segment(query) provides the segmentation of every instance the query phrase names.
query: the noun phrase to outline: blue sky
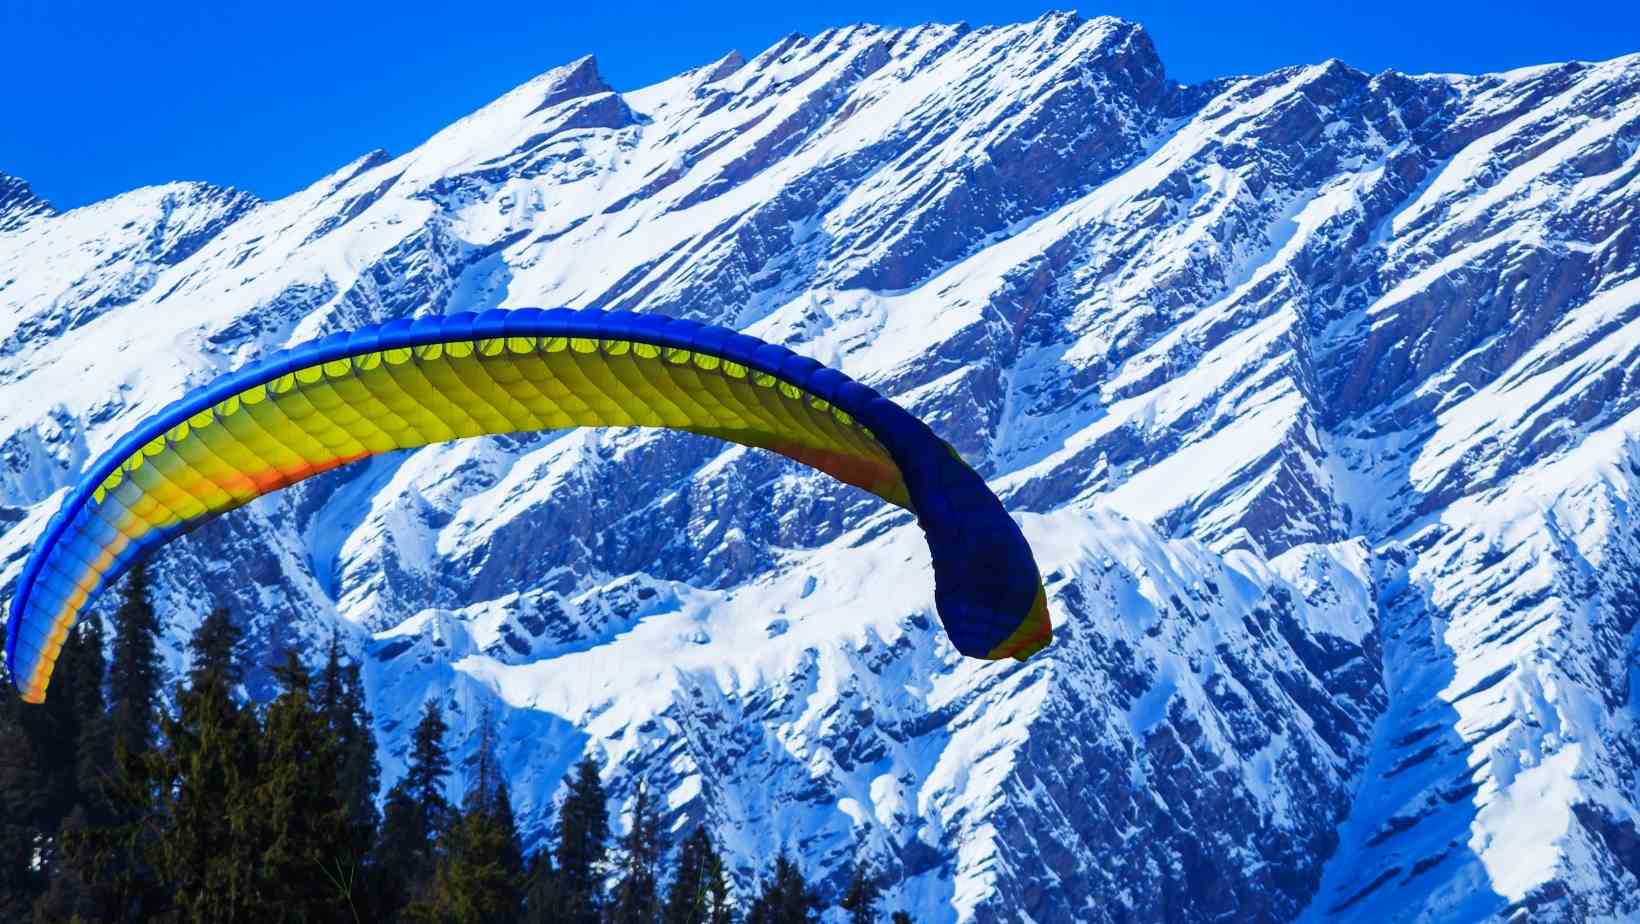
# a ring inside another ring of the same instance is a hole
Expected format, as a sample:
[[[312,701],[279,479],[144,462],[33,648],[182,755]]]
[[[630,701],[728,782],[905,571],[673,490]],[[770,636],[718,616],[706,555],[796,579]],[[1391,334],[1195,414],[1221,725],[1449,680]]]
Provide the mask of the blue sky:
[[[787,34],[864,21],[893,25],[962,20],[975,25],[1027,21],[1056,6],[1042,2],[793,2],[639,3],[618,0],[442,3],[418,2],[93,2],[78,0],[0,0],[0,170],[21,176],[60,208],[80,205],[141,185],[188,178],[235,186],[269,198],[291,193],[373,147],[402,153],[450,122],[541,71],[591,51],[616,89],[633,89],[738,48],[750,55]],[[1147,26],[1172,76],[1185,82],[1337,57],[1366,70],[1479,72],[1568,59],[1600,60],[1640,50],[1640,15],[1620,3],[1402,2],[1324,4],[1279,0],[1263,3],[1114,2],[1077,7],[1083,15],[1114,14]]]

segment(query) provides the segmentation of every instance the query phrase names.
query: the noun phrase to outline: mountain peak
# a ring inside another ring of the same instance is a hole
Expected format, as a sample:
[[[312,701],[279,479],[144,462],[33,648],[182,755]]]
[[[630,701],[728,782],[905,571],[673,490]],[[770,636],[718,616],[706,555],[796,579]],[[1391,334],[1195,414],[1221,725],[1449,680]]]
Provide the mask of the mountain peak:
[[[531,113],[538,112],[570,100],[615,91],[603,78],[598,69],[595,55],[588,54],[543,76],[552,78],[548,85],[550,89]]]
[[[746,64],[746,57],[737,49],[731,51],[716,61],[699,69],[701,83],[711,83],[733,74]]]
[[[35,195],[26,180],[0,172],[0,231],[11,230],[36,217],[53,215],[57,212],[49,203]]]
[[[1078,27],[1089,21],[1074,9],[1065,9],[1063,10],[1050,10],[1045,12],[1032,22],[1032,25],[1052,27]],[[1115,18],[1113,17],[1100,17],[1104,18]]]
[[[1114,15],[1102,15],[1088,17],[1075,10],[1053,10],[1045,13],[1030,22],[1018,25],[1034,32],[1051,34],[1057,39],[1067,38],[1086,28],[1093,28],[1127,36],[1138,34],[1148,36],[1147,30],[1138,22]]]

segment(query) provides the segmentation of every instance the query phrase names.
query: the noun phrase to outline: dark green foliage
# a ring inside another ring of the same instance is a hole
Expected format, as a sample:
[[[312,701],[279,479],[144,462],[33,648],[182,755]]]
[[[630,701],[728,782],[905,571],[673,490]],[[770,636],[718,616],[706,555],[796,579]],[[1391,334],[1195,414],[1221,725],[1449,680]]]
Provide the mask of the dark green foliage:
[[[114,745],[129,754],[144,754],[152,748],[159,709],[161,671],[157,648],[159,624],[149,600],[145,568],[139,567],[131,571],[125,583],[121,603],[114,617],[113,649],[108,678],[109,700]]]
[[[239,676],[232,655],[239,634],[224,611],[216,611],[206,618],[190,641],[190,686],[176,693],[177,715],[162,722],[165,744],[148,762],[159,815],[166,820],[154,843],[150,863],[175,896],[172,920],[195,922],[250,920],[260,898],[251,873],[259,854],[245,825],[259,813],[252,790],[260,772],[259,729],[254,715],[235,700],[232,688]]]
[[[904,911],[895,911],[891,917],[891,924],[913,924],[912,919],[908,913]]]
[[[605,791],[602,785],[597,764],[588,755],[575,766],[573,777],[567,781],[569,791],[560,810],[556,884],[561,920],[569,924],[598,924],[604,902],[603,879],[609,831]]]
[[[357,661],[342,662],[339,638],[333,633],[324,667],[315,684],[315,699],[341,749],[341,765],[337,782],[352,828],[351,846],[354,857],[361,863],[373,847],[381,820],[375,802],[380,785],[380,768],[376,757],[371,715],[367,706],[361,669]]]
[[[89,882],[68,849],[69,842],[91,827],[110,824],[114,813],[107,793],[113,756],[112,727],[107,711],[102,683],[106,674],[102,623],[95,613],[87,613],[66,645],[58,663],[55,683],[59,700],[73,702],[76,722],[73,773],[75,791],[68,812],[55,827],[55,840],[49,861],[42,866],[49,879],[48,891],[35,905],[35,921],[97,920],[106,895]]]
[[[62,819],[77,805],[84,801],[79,763],[79,746],[89,725],[95,725],[103,711],[102,679],[104,671],[103,636],[100,620],[92,615],[68,634],[58,658],[51,694],[42,705],[24,708],[22,718],[35,745],[40,768],[50,768],[47,799],[40,807],[44,818]],[[57,768],[73,768],[74,772],[58,772]]]
[[[105,670],[103,625],[96,613],[87,613],[67,638],[57,663],[51,694],[43,706],[25,708],[24,713],[36,741],[48,742],[39,755],[41,769],[53,779],[52,795],[40,803],[43,811],[38,823],[42,840],[40,871],[48,881],[46,893],[34,904],[35,921],[67,920],[76,915],[85,920],[104,919],[113,914],[117,897],[112,887],[91,881],[88,867],[74,851],[89,829],[111,825],[115,818],[115,795],[122,785],[114,772],[113,727],[105,702],[103,686]],[[130,852],[109,849],[102,858],[102,874],[106,880],[135,879],[129,867]]]
[[[612,896],[606,919],[611,924],[651,924],[660,917],[660,859],[665,847],[660,817],[646,786],[640,784],[632,808],[630,830],[621,840],[619,862],[619,880]]]
[[[61,859],[51,871],[45,893],[34,902],[33,921],[37,924],[54,924],[77,919],[81,921],[94,921],[102,919],[97,890],[84,879],[65,847],[60,854]],[[77,806],[58,828],[59,845],[81,836],[87,825],[85,810]]]
[[[517,888],[521,890],[527,874],[527,867],[510,795],[510,788],[503,780],[499,785],[491,813],[492,825],[500,835],[501,850],[496,856],[503,870],[518,884]]]
[[[45,887],[33,862],[39,834],[38,808],[48,789],[40,772],[34,747],[23,726],[20,701],[8,691],[0,705],[0,759],[0,920],[26,920],[36,895]]]
[[[360,871],[349,849],[350,826],[336,784],[342,757],[336,739],[312,698],[312,678],[293,653],[274,672],[281,690],[262,719],[234,698],[240,671],[232,659],[238,634],[226,614],[214,613],[204,621],[190,645],[189,685],[176,693],[177,712],[163,721],[163,747],[134,755],[118,742],[115,749],[121,767],[109,785],[112,823],[71,833],[67,839],[86,881],[98,887],[97,912],[87,920],[144,920],[195,924],[262,920],[341,921],[358,917],[353,887]]]
[[[7,816],[16,824],[25,818],[35,841],[35,884],[42,888],[61,880],[54,890],[62,907],[76,906],[81,885],[70,874],[68,860],[63,850],[62,823],[73,814],[84,820],[89,806],[102,810],[100,775],[105,772],[110,750],[107,743],[108,726],[103,717],[103,635],[100,621],[93,613],[68,634],[58,658],[52,694],[42,705],[23,707],[14,702],[8,704],[19,716],[41,784],[38,799],[23,809],[25,816]]]
[[[374,855],[378,872],[373,890],[373,903],[390,919],[409,903],[420,880],[431,862],[431,848],[423,833],[420,808],[402,785],[395,785],[386,795],[380,836]]]
[[[339,744],[313,702],[311,676],[293,652],[275,672],[281,691],[267,710],[259,752],[257,780],[244,811],[233,822],[251,837],[250,844],[256,851],[253,887],[264,902],[276,903],[284,919],[317,921],[333,919],[348,907],[360,871],[350,849],[351,830],[346,808],[336,788],[341,762]]]
[[[155,865],[166,824],[160,786],[165,774],[153,751],[160,714],[161,667],[158,652],[159,621],[149,599],[146,569],[140,566],[129,572],[113,620],[112,653],[108,663],[106,709],[101,720],[87,724],[77,745],[77,775],[87,793],[83,824],[63,831],[62,844],[65,863],[97,909],[95,920],[160,920],[169,914],[174,893],[160,878]],[[60,678],[54,678],[51,696],[61,696]],[[83,691],[75,696],[91,703],[94,695]],[[67,882],[56,891],[72,890]]]
[[[480,721],[480,739],[472,758],[472,770],[468,787],[463,799],[463,811],[469,813],[484,811],[497,811],[506,787],[497,751],[497,729],[492,711],[486,706]],[[510,804],[507,810],[510,817]]]
[[[105,810],[103,821],[76,819],[64,826],[62,841],[67,864],[97,911],[86,920],[113,921],[140,920],[168,920],[175,891],[160,879],[155,863],[161,852],[160,842],[168,826],[162,796],[163,758],[150,751],[132,753],[118,740],[112,742],[113,755],[101,782],[100,801]]]
[[[530,859],[527,869],[524,896],[524,909],[520,920],[521,924],[556,924],[562,920],[557,887],[557,873],[553,866],[551,850],[543,849]]]
[[[667,924],[732,924],[733,908],[722,860],[705,826],[698,826],[681,847],[676,862],[676,869],[663,910],[663,921]]]
[[[450,760],[445,740],[449,727],[437,702],[430,701],[425,704],[422,716],[413,733],[407,771],[402,783],[421,809],[426,832],[431,839],[443,831],[452,813],[452,809],[445,795],[446,780],[450,771]]]
[[[435,844],[449,826],[452,810],[443,790],[450,765],[444,738],[449,728],[437,702],[428,701],[413,734],[406,774],[387,794],[376,858],[380,872],[376,903],[385,916],[392,917],[429,888],[436,868]]]
[[[747,919],[747,924],[808,924],[818,920],[817,913],[820,903],[818,896],[810,889],[799,867],[783,850],[776,858],[769,876],[763,885],[762,891],[754,901]]]
[[[848,912],[850,924],[874,924],[877,920],[877,907],[881,897],[880,879],[869,861],[861,857],[856,860],[850,879],[839,903],[840,907]]]
[[[225,609],[217,609],[208,614],[193,635],[188,646],[190,655],[189,687],[197,692],[207,684],[217,685],[230,692],[242,681],[242,671],[236,659],[235,650],[242,635]]]
[[[109,812],[104,790],[113,753],[112,728],[103,687],[107,669],[104,653],[105,635],[100,618],[94,613],[86,613],[57,663],[58,684],[66,686],[58,695],[72,702],[77,726],[75,741],[75,779],[77,790],[74,807],[82,810],[84,824],[106,824]]]
[[[525,880],[507,787],[503,784],[488,804],[472,801],[441,839],[438,863],[430,888],[406,910],[411,920],[456,924],[484,924],[516,921],[521,913]]]
[[[495,728],[491,714],[486,710],[481,726],[481,739],[474,759],[474,772],[459,816],[439,840],[438,861],[431,886],[406,912],[412,920],[457,924],[483,924],[516,921],[521,912],[525,885],[525,870],[508,788],[502,776],[496,754]]]

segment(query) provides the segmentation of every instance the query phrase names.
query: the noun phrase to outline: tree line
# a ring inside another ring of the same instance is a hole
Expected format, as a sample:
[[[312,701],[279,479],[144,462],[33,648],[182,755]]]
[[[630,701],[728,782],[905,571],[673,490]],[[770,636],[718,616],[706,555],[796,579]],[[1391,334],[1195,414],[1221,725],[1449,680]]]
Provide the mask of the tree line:
[[[291,651],[271,668],[277,693],[261,707],[243,701],[238,630],[225,610],[211,613],[189,640],[187,676],[177,679],[168,704],[158,646],[159,626],[140,568],[124,584],[110,640],[97,616],[88,614],[66,639],[46,704],[30,708],[11,695],[0,696],[0,920],[38,924],[305,922],[428,922],[432,924],[810,924],[826,906],[794,858],[778,854],[749,895],[737,895],[718,844],[703,824],[672,845],[653,794],[639,785],[622,835],[615,838],[599,767],[589,756],[572,768],[550,838],[530,856],[525,853],[497,750],[495,724],[486,714],[465,792],[457,804],[447,795],[452,763],[446,719],[436,702],[427,702],[411,735],[406,771],[379,801],[380,771],[361,671],[333,638],[322,665],[312,669]],[[860,860],[835,903],[851,923],[912,921],[903,911],[884,917],[878,875]]]

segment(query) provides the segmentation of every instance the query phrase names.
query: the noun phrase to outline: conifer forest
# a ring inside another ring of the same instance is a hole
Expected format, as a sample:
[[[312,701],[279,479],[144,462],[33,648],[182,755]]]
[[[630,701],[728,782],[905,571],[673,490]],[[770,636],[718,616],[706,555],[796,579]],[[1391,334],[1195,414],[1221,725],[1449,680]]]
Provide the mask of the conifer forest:
[[[360,922],[631,924],[803,924],[836,907],[851,922],[910,923],[910,915],[883,907],[879,877],[866,862],[857,863],[842,893],[823,897],[806,879],[798,858],[776,855],[753,888],[736,888],[709,828],[665,832],[655,799],[641,784],[625,813],[612,818],[599,764],[584,756],[566,779],[547,842],[526,855],[488,721],[461,794],[449,792],[453,758],[446,718],[437,702],[429,702],[415,721],[405,775],[384,793],[360,667],[333,644],[316,667],[289,651],[272,669],[278,692],[266,703],[246,699],[238,631],[228,611],[211,612],[189,640],[186,676],[166,677],[158,652],[159,624],[140,569],[126,581],[110,627],[93,615],[77,625],[63,648],[51,697],[38,708],[0,697],[0,737],[19,744],[0,752],[0,921],[45,924],[142,921],[196,924]]]

